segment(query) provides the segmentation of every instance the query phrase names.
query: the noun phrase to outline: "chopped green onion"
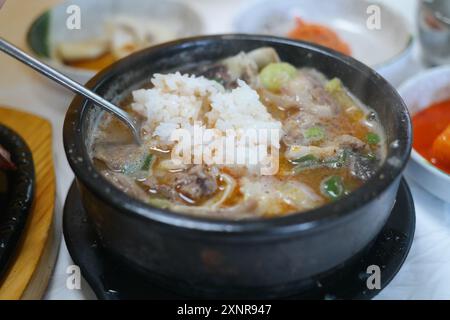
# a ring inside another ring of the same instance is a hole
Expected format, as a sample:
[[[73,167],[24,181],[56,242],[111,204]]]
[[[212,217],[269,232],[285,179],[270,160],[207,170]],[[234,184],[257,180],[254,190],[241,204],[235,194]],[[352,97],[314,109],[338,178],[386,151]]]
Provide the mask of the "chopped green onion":
[[[367,153],[367,155],[365,156],[368,160],[373,161],[374,161],[378,158],[377,157],[375,154],[371,153]]]
[[[171,202],[169,200],[161,198],[152,197],[148,199],[148,203],[158,208],[162,209],[166,209],[170,207],[171,206]]]
[[[343,182],[341,177],[339,176],[332,176],[327,178],[322,182],[321,187],[322,193],[329,198],[333,200],[337,200],[345,194],[345,190]]]
[[[308,140],[315,141],[319,141],[324,139],[325,137],[325,130],[320,127],[311,127],[305,131],[305,136]]]
[[[340,79],[336,78],[335,78],[331,80],[325,85],[325,90],[333,96],[344,109],[353,108],[356,104],[352,97],[350,96],[345,88],[342,83]]]
[[[334,78],[327,83],[326,82],[325,89],[329,92],[334,92],[342,90],[342,84],[341,80],[337,78]]]
[[[146,171],[148,171],[150,168],[152,162],[153,156],[152,154],[148,154],[145,158],[142,164],[141,169],[141,170]]]
[[[277,91],[281,89],[288,81],[295,77],[297,73],[297,69],[293,66],[288,63],[282,62],[284,63],[271,63],[262,69],[259,75],[260,80],[263,86],[269,90],[273,91]]]
[[[379,135],[375,134],[376,133],[369,132],[366,137],[366,140],[370,145],[374,145],[379,144],[381,139],[380,139]]]
[[[315,155],[310,154],[306,155],[298,159],[294,160],[292,160],[293,163],[297,163],[296,164],[305,162],[310,161],[315,161],[319,160],[314,156]]]
[[[153,157],[153,155],[151,154],[145,153],[147,154],[143,155],[140,161],[129,161],[128,163],[124,164],[122,168],[121,167],[121,172],[127,175],[134,175],[143,171],[147,171],[150,169]]]
[[[302,170],[312,168],[317,166],[320,165],[320,161],[314,155],[310,154],[295,160],[292,160],[292,163],[296,164],[295,168],[294,166],[294,172],[297,173],[301,172]]]

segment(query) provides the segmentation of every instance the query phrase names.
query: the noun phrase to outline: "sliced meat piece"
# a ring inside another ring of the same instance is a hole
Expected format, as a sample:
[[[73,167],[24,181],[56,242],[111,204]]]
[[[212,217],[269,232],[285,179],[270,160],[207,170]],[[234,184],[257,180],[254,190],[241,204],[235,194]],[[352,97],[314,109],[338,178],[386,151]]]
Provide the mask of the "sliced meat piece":
[[[226,66],[222,64],[212,64],[214,65],[210,65],[202,67],[198,73],[199,76],[203,76],[211,80],[214,80],[218,82],[224,86],[225,88],[229,88],[233,85],[235,85],[235,79],[232,78],[228,72],[228,70]]]
[[[365,150],[368,145],[357,138],[350,135],[342,135],[337,137],[333,140],[328,142],[324,145],[320,146],[312,146],[296,144],[291,144],[287,150],[285,155],[288,159],[293,160],[301,158],[308,155],[312,155],[318,159],[321,160],[329,158],[334,157],[338,155],[339,151],[345,150],[349,150],[353,152],[359,152]]]
[[[96,144],[93,153],[93,158],[104,162],[106,166],[110,169],[114,171],[120,171],[124,173],[129,174],[137,171],[142,167],[142,163],[145,159],[146,153],[143,148],[135,144],[127,144],[123,145],[117,144],[108,144]]]
[[[326,79],[315,71],[310,69],[300,69],[296,78],[289,82],[288,86],[282,91],[282,95],[284,95],[291,98],[291,101],[296,101],[296,104],[291,106],[321,117],[329,118],[335,115],[339,112],[339,107],[332,97],[324,88]]]
[[[143,183],[147,186],[154,192],[151,193],[157,193],[161,195],[166,199],[175,202],[181,202],[179,198],[178,192],[176,191],[174,187],[168,185],[162,184],[160,184],[158,180],[159,179],[154,176],[151,175],[147,177],[147,178]]]
[[[337,147],[341,149],[347,149],[357,152],[355,151],[360,151],[366,148],[367,144],[355,137],[350,135],[343,135],[336,137],[332,143],[330,145]]]
[[[310,188],[305,184],[294,180],[282,181],[276,178],[267,176],[254,179],[244,178],[241,182],[241,191],[244,195],[244,199],[249,200],[253,199],[258,202],[257,212],[261,215],[278,215],[282,212],[286,212],[286,208],[292,213],[298,211],[309,210],[323,203],[323,199],[319,196]]]
[[[320,160],[329,158],[334,157],[338,154],[339,148],[334,146],[321,147],[313,146],[302,146],[294,145],[289,147],[285,154],[286,158],[290,160],[295,160],[303,157],[309,155],[311,155]]]
[[[304,132],[308,129],[317,125],[320,124],[320,120],[318,117],[306,112],[301,112],[301,111],[294,114],[287,119],[283,123],[283,132],[284,134],[282,138],[283,142],[288,146],[299,145],[304,145],[308,143],[308,142],[304,136]]]
[[[304,137],[303,133],[309,128],[320,125],[324,119],[331,119],[341,112],[337,104],[326,90],[324,86],[326,79],[315,71],[308,69],[301,69],[296,78],[290,82],[287,88],[283,91],[284,101],[289,108],[298,108],[299,111],[291,115],[283,121],[283,128],[284,134],[283,141],[287,146],[300,145],[307,145],[309,142]],[[271,96],[264,93],[265,97],[272,100]]]
[[[259,69],[261,69],[267,65],[271,63],[281,62],[280,61],[280,59],[275,49],[271,47],[262,47],[251,51],[247,53],[248,58],[254,62],[258,68]]]
[[[258,86],[258,73],[261,68],[272,62],[277,62],[280,60],[274,48],[264,47],[253,50],[247,53],[242,52],[234,56],[225,59],[216,64],[207,64],[200,67],[195,73],[204,76],[209,79],[215,80],[222,84],[226,89],[232,89],[237,87],[237,80],[240,79],[246,82],[250,86],[254,88]]]
[[[217,191],[218,187],[217,180],[217,176],[215,176],[205,167],[201,165],[194,165],[186,171],[169,174],[171,175],[168,178],[168,185],[182,194],[195,202],[199,200],[204,199],[213,195]]]
[[[197,200],[208,197],[214,194],[217,190],[218,186],[216,177],[211,176],[205,169],[204,167],[198,165],[193,167],[186,173],[177,173],[175,179],[180,192],[188,196],[190,199]]]
[[[141,188],[137,185],[134,179],[124,174],[118,172],[114,172],[109,170],[103,170],[101,173],[106,179],[119,189],[128,195],[132,197],[145,202],[148,201],[149,195]]]

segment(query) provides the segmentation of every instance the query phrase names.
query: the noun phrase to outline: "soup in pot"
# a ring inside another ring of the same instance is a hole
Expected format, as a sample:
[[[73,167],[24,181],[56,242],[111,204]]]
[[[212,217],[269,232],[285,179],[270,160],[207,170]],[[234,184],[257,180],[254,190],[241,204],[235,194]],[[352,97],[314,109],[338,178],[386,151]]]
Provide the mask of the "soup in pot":
[[[154,206],[185,214],[213,218],[236,219],[283,216],[313,209],[346,196],[373,176],[384,159],[386,150],[384,134],[376,113],[353,96],[338,78],[329,79],[317,70],[310,68],[297,68],[281,60],[274,49],[264,47],[212,63],[205,63],[179,72],[152,75],[149,85],[132,93],[122,106],[142,124],[142,146],[135,145],[127,128],[109,114],[102,115],[93,140],[91,153],[94,164],[106,179],[128,195]]]

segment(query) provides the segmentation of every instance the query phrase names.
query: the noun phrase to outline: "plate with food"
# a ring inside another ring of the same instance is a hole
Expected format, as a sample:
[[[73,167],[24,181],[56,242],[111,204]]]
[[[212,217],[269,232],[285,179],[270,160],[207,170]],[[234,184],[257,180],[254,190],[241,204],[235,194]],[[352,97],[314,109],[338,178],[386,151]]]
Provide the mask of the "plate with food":
[[[247,6],[234,18],[234,31],[246,33],[268,34],[285,37],[302,41],[307,41],[333,49],[339,52],[353,57],[383,73],[390,75],[391,69],[396,64],[404,62],[404,57],[410,50],[412,46],[412,37],[408,24],[404,18],[388,7],[382,4],[356,0],[318,1],[310,0],[294,0],[273,1],[259,0]]]
[[[34,194],[34,166],[31,152],[26,144],[19,135],[10,129],[0,124],[0,278],[7,268],[12,257],[26,223],[28,214],[32,206]]]
[[[404,83],[399,90],[412,115],[414,133],[412,159],[406,172],[408,177],[419,182],[419,184],[441,199],[448,202],[450,201],[450,195],[449,191],[450,185],[450,67],[446,66],[432,69],[417,75]]]
[[[53,66],[80,81],[84,82],[100,70],[126,55],[152,45],[182,37],[200,34],[202,30],[202,22],[197,13],[186,4],[173,1],[151,1],[141,0],[130,2],[125,0],[99,1],[78,0],[58,4],[42,14],[32,23],[28,31],[27,38],[28,47],[35,56],[45,60]]]
[[[298,290],[304,280],[333,269],[366,248],[385,225],[393,207],[403,168],[409,158],[411,146],[411,127],[408,111],[396,90],[375,72],[356,60],[321,47],[277,37],[249,35],[216,35],[178,40],[141,51],[125,58],[96,75],[86,86],[127,110],[141,125],[141,145],[135,144],[129,131],[113,117],[79,97],[74,99],[67,112],[64,127],[64,142],[67,158],[75,174],[88,221],[93,225],[105,249],[158,282],[191,296],[237,296],[249,294],[267,297],[282,296]],[[184,149],[184,140],[192,142]]]

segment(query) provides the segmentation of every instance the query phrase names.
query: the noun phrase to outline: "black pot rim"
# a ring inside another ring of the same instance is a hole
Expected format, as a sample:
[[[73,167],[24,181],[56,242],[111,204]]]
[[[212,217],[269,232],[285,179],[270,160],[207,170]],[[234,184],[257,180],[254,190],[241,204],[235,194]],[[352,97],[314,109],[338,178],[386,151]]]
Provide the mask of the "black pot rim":
[[[323,47],[303,42],[278,37],[262,35],[232,34],[193,37],[181,39],[155,46],[135,53],[113,64],[100,72],[89,81],[86,86],[94,91],[100,87],[105,80],[116,73],[124,61],[179,46],[186,47],[209,41],[231,41],[235,40],[264,41],[288,46],[304,48],[316,54],[326,55],[345,67],[355,69],[370,79],[383,89],[383,94],[392,96],[398,103],[399,108],[395,111],[402,120],[400,126],[404,133],[401,137],[397,152],[401,165],[395,165],[385,161],[374,177],[345,197],[339,200],[309,211],[278,218],[234,221],[209,218],[203,218],[180,214],[163,209],[157,208],[130,197],[109,183],[98,173],[99,177],[94,179],[91,174],[96,171],[90,160],[82,138],[83,124],[88,106],[88,102],[78,94],[74,99],[67,112],[63,129],[65,151],[69,162],[78,180],[102,200],[126,214],[139,219],[144,222],[157,222],[167,226],[205,232],[216,232],[234,234],[262,233],[267,234],[274,234],[310,231],[350,218],[354,210],[363,206],[376,198],[393,183],[399,178],[408,160],[411,151],[412,137],[411,121],[406,105],[393,87],[375,71],[358,61],[352,58]],[[89,161],[78,161],[83,158]],[[387,159],[391,150],[388,149]]]

